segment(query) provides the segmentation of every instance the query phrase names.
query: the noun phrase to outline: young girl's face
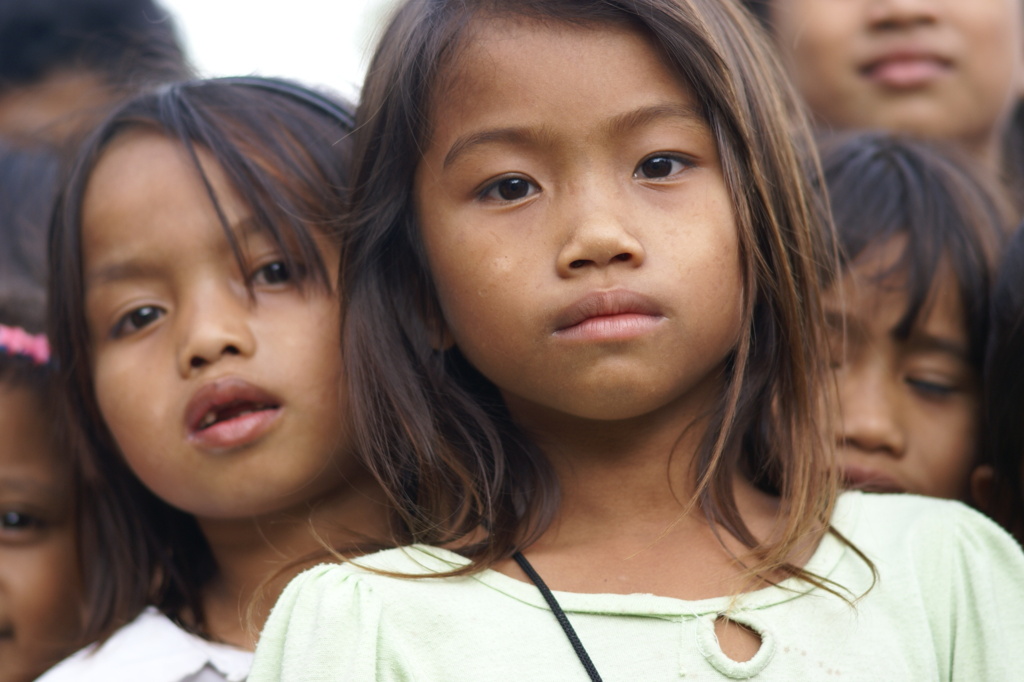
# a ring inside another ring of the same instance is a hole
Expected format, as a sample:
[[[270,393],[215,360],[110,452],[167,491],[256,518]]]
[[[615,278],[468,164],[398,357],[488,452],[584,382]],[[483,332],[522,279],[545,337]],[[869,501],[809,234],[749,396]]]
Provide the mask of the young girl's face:
[[[56,451],[43,402],[31,389],[0,384],[0,550],[0,682],[27,682],[73,651],[78,633],[81,589],[78,577],[72,503],[74,499],[70,469]]]
[[[91,175],[81,208],[85,311],[92,347],[92,365],[96,396],[105,421],[131,468],[148,488],[169,503],[200,518],[240,518],[282,511],[335,489],[344,473],[338,454],[346,451],[337,298],[311,284],[300,290],[301,273],[288,272],[279,249],[205,149],[197,148],[198,157],[243,253],[245,266],[240,267],[201,179],[183,147],[156,132],[137,130],[124,133],[109,145]],[[324,240],[318,240],[330,274],[336,272],[337,250]]]
[[[579,27],[531,21],[480,20],[433,102],[430,141],[416,173],[415,198],[427,256],[437,288],[447,334],[472,364],[500,388],[512,412],[522,421],[555,415],[604,420],[628,419],[671,408],[695,416],[720,388],[720,367],[736,343],[741,325],[743,292],[737,231],[714,140],[694,98],[641,33],[611,26]]]
[[[772,18],[779,44],[799,89],[822,123],[840,128],[880,128],[960,141],[981,154],[996,152],[1000,133],[1021,90],[1024,59],[1024,21],[1019,0],[845,0],[836,3],[819,0],[772,0]]]
[[[895,333],[908,308],[905,275],[898,271],[878,281],[879,273],[887,273],[903,252],[904,241],[897,238],[858,259],[843,280],[843,300],[833,291],[827,298],[835,336],[833,345],[840,410],[838,441],[840,465],[848,482],[855,487],[888,492],[906,492],[965,500],[976,451],[979,391],[977,373],[969,361],[968,339],[963,306],[951,268],[945,263],[937,272],[929,299],[909,335],[904,339]],[[845,325],[845,345],[841,335]]]

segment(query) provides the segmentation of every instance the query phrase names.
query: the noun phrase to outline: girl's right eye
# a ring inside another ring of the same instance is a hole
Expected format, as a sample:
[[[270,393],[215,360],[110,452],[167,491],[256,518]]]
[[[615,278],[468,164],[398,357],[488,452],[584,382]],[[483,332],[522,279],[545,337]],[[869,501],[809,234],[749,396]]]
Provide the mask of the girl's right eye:
[[[480,198],[501,203],[515,202],[526,198],[539,191],[538,187],[529,180],[520,176],[506,176],[495,181],[484,187],[480,194]]]
[[[163,315],[163,310],[154,306],[142,306],[129,312],[120,319],[115,326],[112,332],[113,338],[118,338],[142,329],[155,321]]]
[[[684,157],[677,154],[663,153],[656,153],[641,161],[634,171],[634,178],[650,180],[671,180],[687,169],[693,167],[693,162]]]

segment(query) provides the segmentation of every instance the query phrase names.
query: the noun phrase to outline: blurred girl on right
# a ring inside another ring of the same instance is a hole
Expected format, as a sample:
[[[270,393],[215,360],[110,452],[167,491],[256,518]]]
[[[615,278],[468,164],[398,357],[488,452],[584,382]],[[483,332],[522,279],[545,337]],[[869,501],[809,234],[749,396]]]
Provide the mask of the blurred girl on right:
[[[822,158],[843,260],[842,277],[826,298],[840,408],[836,438],[840,465],[848,486],[883,492],[909,492],[968,501],[971,475],[979,460],[979,428],[983,358],[988,330],[988,307],[995,256],[1004,240],[1008,213],[991,188],[998,185],[960,153],[889,133],[844,134],[824,141]]]

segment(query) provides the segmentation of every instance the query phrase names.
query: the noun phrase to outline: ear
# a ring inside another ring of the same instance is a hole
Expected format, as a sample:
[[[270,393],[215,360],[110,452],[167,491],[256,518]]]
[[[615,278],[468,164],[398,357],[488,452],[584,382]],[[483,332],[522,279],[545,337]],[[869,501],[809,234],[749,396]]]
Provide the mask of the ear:
[[[977,509],[990,516],[994,511],[994,504],[992,499],[994,472],[992,466],[987,464],[976,467],[972,472],[970,478],[970,501]]]

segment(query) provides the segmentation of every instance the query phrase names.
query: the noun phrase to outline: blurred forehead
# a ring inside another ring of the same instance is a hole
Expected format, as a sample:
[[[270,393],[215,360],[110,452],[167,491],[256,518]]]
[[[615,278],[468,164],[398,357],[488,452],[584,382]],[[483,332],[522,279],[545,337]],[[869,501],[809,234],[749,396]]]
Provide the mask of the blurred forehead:
[[[63,478],[62,472],[66,467],[61,466],[52,435],[53,426],[50,422],[50,411],[45,408],[42,397],[32,388],[20,386],[10,386],[0,381],[0,473],[0,490],[4,487],[6,481],[30,479],[40,484],[50,485]]]

